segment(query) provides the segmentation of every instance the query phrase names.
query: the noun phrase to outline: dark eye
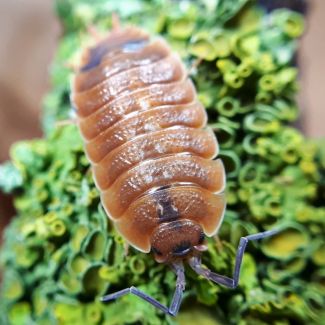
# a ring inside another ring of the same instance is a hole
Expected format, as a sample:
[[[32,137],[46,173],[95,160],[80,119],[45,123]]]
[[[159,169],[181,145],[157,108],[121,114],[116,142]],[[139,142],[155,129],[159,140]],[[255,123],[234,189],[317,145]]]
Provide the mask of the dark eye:
[[[152,247],[151,250],[153,253],[159,256],[163,255],[162,252],[157,249],[158,248]]]
[[[187,254],[191,249],[191,244],[188,242],[182,242],[174,248],[172,254],[175,256],[182,256]]]
[[[201,232],[200,235],[198,243],[199,245],[202,244],[205,238],[205,236],[203,232]]]

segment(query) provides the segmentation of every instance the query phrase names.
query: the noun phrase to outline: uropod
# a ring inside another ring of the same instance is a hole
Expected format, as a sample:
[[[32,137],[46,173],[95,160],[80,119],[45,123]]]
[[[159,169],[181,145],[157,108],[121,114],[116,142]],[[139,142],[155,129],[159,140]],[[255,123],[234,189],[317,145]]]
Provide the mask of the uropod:
[[[178,312],[185,287],[184,262],[188,263],[196,273],[216,283],[232,288],[237,286],[244,252],[248,241],[261,239],[275,234],[276,230],[267,231],[241,238],[237,252],[234,272],[232,278],[217,274],[203,267],[200,256],[205,249],[204,239],[216,234],[222,222],[226,205],[224,192],[225,184],[225,172],[222,161],[214,158],[218,155],[218,145],[214,133],[206,127],[207,116],[204,108],[197,98],[196,90],[180,58],[162,38],[150,39],[149,34],[137,27],[116,25],[105,37],[98,39],[95,46],[84,49],[80,66],[73,77],[71,99],[77,114],[77,122],[84,141],[86,154],[91,163],[95,182],[100,192],[102,205],[117,230],[131,246],[145,253],[152,252],[157,263],[168,263],[176,274],[176,287],[171,304],[167,307],[133,286],[103,297],[101,301],[109,301],[130,293],[142,298],[169,315],[175,316]]]

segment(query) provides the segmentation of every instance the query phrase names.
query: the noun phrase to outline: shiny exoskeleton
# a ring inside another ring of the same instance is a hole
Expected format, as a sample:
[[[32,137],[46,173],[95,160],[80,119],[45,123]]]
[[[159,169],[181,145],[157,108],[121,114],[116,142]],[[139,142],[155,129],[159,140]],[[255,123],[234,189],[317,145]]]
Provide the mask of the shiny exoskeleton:
[[[238,280],[219,276],[201,267],[199,254],[204,248],[204,238],[216,234],[224,216],[225,204],[223,192],[225,185],[225,172],[221,159],[213,160],[218,152],[217,141],[212,131],[206,128],[207,117],[204,108],[198,100],[195,88],[177,54],[173,52],[164,40],[159,38],[151,40],[146,32],[135,27],[115,28],[93,47],[85,50],[82,57],[81,67],[76,74],[73,81],[71,98],[77,113],[80,132],[85,142],[85,151],[91,163],[96,185],[101,194],[101,201],[107,214],[126,241],[142,252],[152,252],[158,262],[170,263],[177,275],[176,292],[171,306],[167,308],[134,287],[128,288],[105,297],[104,300],[111,300],[130,292],[148,301],[170,315],[175,315],[179,308],[185,284],[182,260],[188,260],[192,268],[197,272],[216,282],[233,287],[237,285]]]

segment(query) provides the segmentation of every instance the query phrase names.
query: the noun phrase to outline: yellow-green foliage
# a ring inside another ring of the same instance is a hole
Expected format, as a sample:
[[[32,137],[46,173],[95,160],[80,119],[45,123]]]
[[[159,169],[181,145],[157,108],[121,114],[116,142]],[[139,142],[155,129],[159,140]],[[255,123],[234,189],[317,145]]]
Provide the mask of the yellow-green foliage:
[[[64,32],[52,69],[53,90],[46,96],[43,123],[46,135],[43,139],[16,143],[11,150],[11,161],[0,167],[0,186],[4,191],[15,193],[16,216],[6,230],[2,252],[3,278],[1,292],[1,324],[103,324],[107,325],[122,324],[275,324],[279,325],[320,323],[324,315],[325,278],[324,231],[325,148],[307,140],[288,124],[297,118],[298,112],[294,97],[297,91],[297,69],[291,65],[298,37],[303,33],[304,21],[300,15],[287,10],[279,10],[267,15],[253,3],[245,0],[202,1],[125,0],[121,1],[99,0],[93,1],[57,0],[58,13],[63,22]],[[112,11],[119,13],[122,23],[139,24],[153,34],[162,34],[184,60],[197,87],[200,99],[207,109],[210,124],[216,133],[227,172],[227,214],[218,239],[210,239],[203,260],[205,265],[222,274],[231,275],[236,247],[241,236],[276,227],[283,229],[279,234],[262,242],[250,244],[243,265],[238,289],[231,290],[212,284],[186,269],[187,283],[186,295],[178,318],[172,319],[136,297],[126,296],[113,303],[100,304],[99,296],[134,284],[166,305],[172,298],[175,276],[166,266],[157,264],[150,255],[131,249],[126,257],[123,239],[116,233],[103,212],[76,126],[55,126],[55,121],[67,118],[72,114],[69,101],[69,73],[64,63],[75,63],[79,48],[90,41],[86,26],[93,23],[103,32],[111,27]]]

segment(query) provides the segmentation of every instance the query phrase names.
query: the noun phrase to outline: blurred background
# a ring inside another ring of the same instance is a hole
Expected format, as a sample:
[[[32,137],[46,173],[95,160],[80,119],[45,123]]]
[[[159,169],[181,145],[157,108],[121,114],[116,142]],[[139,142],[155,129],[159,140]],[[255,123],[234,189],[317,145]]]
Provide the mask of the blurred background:
[[[55,16],[53,8],[53,2],[49,0],[0,0],[0,163],[9,158],[9,149],[12,143],[19,140],[41,136],[40,120],[42,97],[50,87],[48,75],[49,68],[60,34],[60,25]],[[299,98],[301,113],[301,118],[298,126],[308,137],[319,138],[325,136],[325,111],[324,107],[325,97],[325,44],[324,40],[325,20],[325,0],[309,0],[307,4],[307,29],[301,41],[298,56],[298,63],[300,67],[301,88]],[[0,222],[5,223],[4,215],[13,215],[8,198],[0,197]],[[301,8],[302,0],[292,0],[290,1],[261,1],[267,4],[278,5],[287,4]]]

